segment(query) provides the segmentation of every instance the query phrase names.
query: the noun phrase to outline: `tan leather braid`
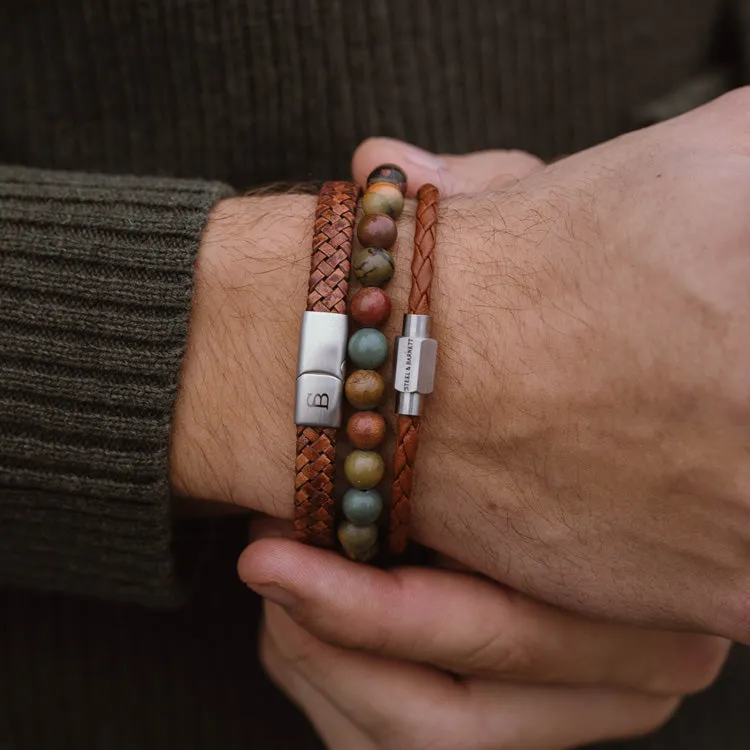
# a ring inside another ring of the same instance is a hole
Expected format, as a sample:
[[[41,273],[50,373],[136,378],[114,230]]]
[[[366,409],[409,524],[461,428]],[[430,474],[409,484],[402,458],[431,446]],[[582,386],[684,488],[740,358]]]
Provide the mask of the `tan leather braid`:
[[[430,309],[431,284],[433,280],[439,197],[439,190],[429,183],[421,187],[418,192],[418,202],[415,225],[414,249],[411,268],[412,282],[407,308],[409,314],[429,315]]]
[[[389,551],[394,554],[403,553],[407,543],[414,467],[418,448],[421,421],[420,417],[399,415],[397,421],[397,440],[394,458],[394,476],[389,523]],[[407,310],[409,314],[429,315],[430,311],[430,294],[434,271],[439,192],[435,186],[427,184],[419,189],[416,215],[414,252],[411,267],[412,281]]]
[[[295,535],[297,539],[308,544],[329,548],[334,547],[334,501],[333,496],[335,473],[335,460],[336,430],[331,428],[322,428],[303,426],[297,426],[295,500]]]
[[[312,249],[312,261],[306,310],[346,314],[353,235],[359,189],[357,185],[347,182],[326,182],[320,191],[316,210]],[[335,546],[334,504],[335,452],[337,429],[297,426],[295,494],[295,536],[301,542],[330,549]]]
[[[319,193],[315,219],[312,249],[312,263],[308,295],[307,310],[345,314],[349,284],[353,236],[359,187],[350,182],[326,182]]]

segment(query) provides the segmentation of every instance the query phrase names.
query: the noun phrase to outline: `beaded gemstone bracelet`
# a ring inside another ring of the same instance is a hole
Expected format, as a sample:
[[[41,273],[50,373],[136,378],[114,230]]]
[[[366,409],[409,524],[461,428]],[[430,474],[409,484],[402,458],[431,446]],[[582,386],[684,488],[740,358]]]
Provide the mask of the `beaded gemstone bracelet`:
[[[383,416],[374,410],[382,403],[385,391],[384,379],[377,371],[386,363],[389,345],[378,327],[384,324],[391,312],[391,299],[382,288],[393,276],[394,262],[390,251],[396,241],[398,232],[396,221],[403,210],[407,176],[399,167],[389,164],[377,167],[369,176],[362,204],[363,215],[355,230],[361,247],[353,252],[352,263],[354,276],[363,285],[350,302],[350,315],[361,327],[349,339],[347,350],[351,363],[358,368],[348,376],[345,386],[346,399],[356,411],[347,423],[347,435],[353,447],[344,464],[345,475],[351,487],[344,493],[341,508],[344,519],[339,526],[337,536],[343,550],[351,559],[364,562],[372,559],[378,552],[378,530],[384,507],[383,498],[377,488],[385,476],[385,462],[377,449],[385,438],[386,426]]]
[[[382,401],[386,385],[377,371],[387,360],[387,342],[379,329],[391,313],[391,300],[382,288],[393,276],[394,264],[390,251],[397,237],[396,221],[403,209],[406,181],[403,171],[393,165],[382,165],[370,174],[363,202],[364,217],[356,229],[361,248],[351,253],[359,188],[350,183],[325,183],[318,197],[307,307],[301,326],[295,403],[297,446],[295,493],[295,529],[298,540],[322,547],[335,547],[336,536],[345,553],[354,560],[369,561],[377,554],[379,527],[388,527],[388,552],[398,554],[404,550],[408,534],[412,482],[425,396],[433,391],[437,344],[431,336],[430,293],[432,284],[439,194],[433,185],[423,185],[418,192],[411,290],[401,336],[397,337],[394,355],[394,387],[397,392],[397,432],[391,503],[386,523],[383,499],[377,488],[385,476],[385,463],[376,449],[385,439],[386,422],[376,410]],[[351,485],[343,497],[341,508],[344,518],[336,534],[334,504],[335,450],[344,394],[356,411],[348,421],[347,434],[354,449],[345,460],[345,473]],[[363,286],[352,298],[350,310],[352,318],[361,326],[349,339],[346,306],[350,268]],[[357,368],[344,382],[346,353]]]

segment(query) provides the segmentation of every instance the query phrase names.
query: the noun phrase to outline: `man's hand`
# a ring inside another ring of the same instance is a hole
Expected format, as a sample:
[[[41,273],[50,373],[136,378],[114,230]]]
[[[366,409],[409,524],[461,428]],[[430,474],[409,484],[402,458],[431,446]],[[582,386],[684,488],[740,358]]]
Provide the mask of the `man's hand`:
[[[384,571],[348,561],[334,553],[313,549],[283,538],[267,538],[250,545],[238,563],[242,579],[267,598],[260,656],[274,681],[304,710],[330,749],[343,750],[442,748],[477,750],[484,748],[564,748],[652,732],[672,715],[682,696],[704,688],[714,680],[727,656],[728,644],[718,638],[597,623],[539,604],[508,590],[463,573],[413,568]]]
[[[501,193],[450,200],[444,212],[447,226],[439,241],[439,294],[435,314],[441,356],[435,396],[431,399],[421,451],[413,530],[417,539],[528,594],[584,612],[631,621],[707,629],[750,642],[750,211],[750,93],[742,90],[675,121],[626,136],[548,167]]]
[[[435,395],[430,399],[421,448],[413,516],[413,535],[422,542],[521,591],[580,612],[645,624],[707,630],[750,642],[750,220],[750,93],[741,90],[681,118],[622,138],[554,164],[497,191],[445,198],[441,208],[434,318],[441,354]],[[297,327],[305,289],[314,199],[281,197],[232,201],[217,209],[199,266],[197,299],[173,448],[175,480],[186,491],[291,516],[294,434],[291,417]],[[393,309],[403,310],[411,251],[409,213],[400,225]]]

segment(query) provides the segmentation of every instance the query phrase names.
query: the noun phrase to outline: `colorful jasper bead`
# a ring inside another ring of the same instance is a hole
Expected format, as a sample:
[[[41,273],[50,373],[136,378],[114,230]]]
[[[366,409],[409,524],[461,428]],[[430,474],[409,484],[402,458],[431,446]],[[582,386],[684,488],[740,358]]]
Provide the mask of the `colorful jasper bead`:
[[[406,195],[407,185],[407,177],[404,171],[396,165],[392,164],[385,164],[377,167],[371,172],[367,179],[367,186],[381,182],[390,183],[396,186],[401,191],[402,195]]]
[[[350,303],[350,313],[356,322],[364,326],[378,326],[383,324],[389,316],[391,311],[391,299],[385,291],[377,287],[364,287],[356,292]]]
[[[385,388],[383,379],[378,373],[371,370],[358,370],[349,375],[345,383],[345,394],[348,401],[357,410],[369,410],[377,407],[382,400]]]
[[[365,490],[351,488],[343,495],[342,506],[342,511],[347,520],[356,526],[365,526],[376,523],[383,509],[383,500],[379,492],[375,489]]]
[[[348,439],[355,448],[363,450],[372,450],[379,446],[385,438],[386,426],[384,418],[376,412],[368,411],[356,412],[349,418],[346,429]]]
[[[344,551],[349,558],[358,562],[366,562],[372,559],[377,552],[377,543],[378,531],[376,525],[358,526],[348,522],[344,522],[338,527],[337,536]]]
[[[354,450],[346,457],[344,467],[346,479],[354,488],[364,490],[371,489],[377,486],[383,479],[385,468],[383,458],[378,452],[370,451]]]
[[[390,215],[383,213],[364,216],[357,225],[357,236],[362,246],[367,247],[374,247],[389,250],[395,243],[397,236],[397,226],[395,221]]]
[[[348,343],[348,356],[356,366],[363,369],[374,370],[380,368],[387,359],[388,350],[386,337],[379,331],[373,328],[362,328],[351,336]]]
[[[381,286],[385,284],[392,278],[394,271],[394,260],[388,251],[378,248],[368,248],[357,249],[352,256],[352,265],[356,279],[365,286]]]
[[[404,206],[404,197],[399,188],[392,184],[384,182],[377,182],[368,187],[362,199],[362,209],[365,215],[369,215],[385,213],[397,220],[401,214]]]

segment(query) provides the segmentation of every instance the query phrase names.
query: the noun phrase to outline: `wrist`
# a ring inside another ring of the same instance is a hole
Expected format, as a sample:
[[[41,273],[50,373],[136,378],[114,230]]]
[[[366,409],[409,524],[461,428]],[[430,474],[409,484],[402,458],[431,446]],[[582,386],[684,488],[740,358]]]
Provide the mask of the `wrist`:
[[[277,517],[292,518],[293,506],[295,427],[292,418],[299,328],[307,291],[315,200],[310,194],[232,198],[217,204],[209,218],[196,264],[195,287],[188,342],[174,422],[171,452],[171,480],[178,494],[255,510]],[[511,248],[496,231],[488,242],[487,222],[498,215],[497,205],[479,211],[480,200],[456,197],[442,202],[438,243],[438,271],[433,294],[433,315],[441,352],[436,391],[428,406],[414,505],[413,532],[420,541],[443,548],[445,528],[440,519],[455,512],[453,494],[442,491],[446,485],[470,492],[471,506],[478,506],[473,482],[455,481],[483,461],[470,435],[491,429],[491,421],[501,416],[494,408],[491,415],[486,407],[507,387],[495,364],[505,360],[497,347],[510,331],[498,331],[490,266],[497,268]],[[399,236],[393,255],[398,268],[388,289],[395,309],[383,331],[391,342],[399,332],[408,294],[414,230],[414,204],[409,200],[399,223]],[[493,326],[482,331],[481,316],[494,320]]]
[[[175,415],[171,454],[171,480],[176,493],[211,501],[228,503],[282,517],[290,517],[289,484],[293,468],[294,430],[290,420],[299,318],[298,302],[302,305],[306,291],[314,198],[305,194],[232,198],[218,203],[209,217],[196,263],[194,296],[187,347]]]

